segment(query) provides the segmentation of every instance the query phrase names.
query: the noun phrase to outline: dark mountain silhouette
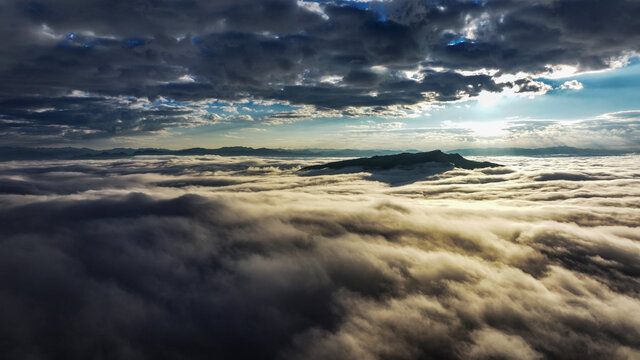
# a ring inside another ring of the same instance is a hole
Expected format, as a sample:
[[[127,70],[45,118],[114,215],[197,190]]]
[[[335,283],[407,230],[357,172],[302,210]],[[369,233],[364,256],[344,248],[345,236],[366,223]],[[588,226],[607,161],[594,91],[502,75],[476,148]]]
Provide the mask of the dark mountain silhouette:
[[[464,158],[458,154],[447,154],[439,150],[433,150],[435,151],[416,153],[404,153],[392,155],[375,156],[367,158],[352,159],[305,167],[300,170],[338,169],[353,167],[358,167],[364,170],[385,170],[400,167],[409,167],[429,163],[438,163],[444,165],[451,165],[455,167],[466,169],[471,169],[493,167],[497,167],[502,166],[497,164],[489,162],[478,162],[469,160]]]
[[[117,148],[105,150],[96,150],[88,148],[76,148],[72,147],[56,148],[4,147],[0,147],[0,161],[23,160],[65,160],[88,159],[102,159],[125,158],[135,156],[158,156],[162,155],[185,156],[210,155],[231,156],[291,157],[352,157],[371,156],[377,154],[391,154],[398,153],[398,150],[369,150],[347,149],[282,149],[256,148],[236,146],[234,147],[224,147],[212,149],[202,148],[194,148],[175,150],[156,148]],[[406,150],[412,152],[415,150]]]
[[[330,149],[301,149],[257,148],[238,146],[209,149],[205,148],[194,148],[175,150],[156,148],[118,148],[102,150],[98,150],[87,148],[65,147],[54,148],[14,147],[5,146],[0,148],[0,161],[25,160],[68,160],[91,159],[108,159],[125,158],[135,156],[158,156],[162,155],[183,156],[213,155],[228,156],[292,157],[362,157],[378,155],[397,155],[402,150]],[[484,149],[476,148],[453,150],[449,152],[463,155],[490,156],[512,155],[517,156],[609,156],[622,155],[635,152],[631,150],[586,149],[567,147],[552,147],[535,149],[519,148],[488,148]],[[419,153],[419,150],[404,150],[405,153]]]

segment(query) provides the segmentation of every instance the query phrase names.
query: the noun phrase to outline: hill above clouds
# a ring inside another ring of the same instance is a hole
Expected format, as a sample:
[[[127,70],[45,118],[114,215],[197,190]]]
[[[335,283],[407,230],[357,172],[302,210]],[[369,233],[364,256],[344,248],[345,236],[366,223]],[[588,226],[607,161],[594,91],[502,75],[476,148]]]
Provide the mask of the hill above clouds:
[[[469,170],[478,168],[497,167],[502,166],[497,164],[489,162],[479,162],[466,159],[458,154],[449,154],[445,153],[440,150],[429,151],[431,152],[410,153],[406,153],[391,155],[376,156],[365,158],[352,159],[305,167],[300,170],[338,169],[353,167],[359,167],[365,170],[385,170],[400,167],[410,167],[427,163],[433,163],[452,166]]]

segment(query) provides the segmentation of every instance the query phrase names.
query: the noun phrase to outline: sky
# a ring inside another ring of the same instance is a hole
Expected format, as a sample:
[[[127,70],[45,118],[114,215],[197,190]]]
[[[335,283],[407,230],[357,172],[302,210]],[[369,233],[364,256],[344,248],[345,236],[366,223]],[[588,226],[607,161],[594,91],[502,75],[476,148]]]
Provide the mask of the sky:
[[[473,0],[313,1],[309,0],[229,1],[168,0],[150,1],[7,1],[0,3],[0,146],[162,147],[166,148],[242,146],[298,148],[378,148],[431,150],[435,148],[567,146],[635,150],[640,148],[640,109],[637,98],[640,88],[640,3],[632,0],[599,1],[595,0]]]

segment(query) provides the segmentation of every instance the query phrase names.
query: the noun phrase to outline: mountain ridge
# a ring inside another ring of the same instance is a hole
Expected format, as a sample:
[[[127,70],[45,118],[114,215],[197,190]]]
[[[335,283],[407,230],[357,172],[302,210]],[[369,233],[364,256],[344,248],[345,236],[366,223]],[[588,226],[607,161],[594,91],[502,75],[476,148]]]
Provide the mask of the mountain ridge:
[[[215,148],[207,148],[197,147],[175,150],[159,148],[116,148],[99,150],[83,147],[22,147],[0,146],[0,161],[23,160],[70,160],[123,158],[137,156],[160,156],[164,155],[183,156],[211,155],[228,156],[298,157],[362,157],[380,155],[391,155],[401,153],[417,153],[421,151],[415,149],[399,150],[353,149],[326,149],[308,148],[304,149],[256,148],[240,146],[234,146]],[[577,148],[562,146],[560,147],[536,148],[472,148],[448,150],[449,153],[457,153],[464,156],[607,156],[616,156],[637,152],[633,150],[613,150]]]
[[[327,169],[341,169],[351,167],[360,167],[364,170],[386,170],[399,167],[417,165],[427,163],[439,163],[470,170],[479,168],[498,167],[502,165],[489,162],[481,162],[469,160],[456,153],[450,154],[445,153],[440,150],[432,150],[434,151],[415,153],[404,153],[392,155],[385,155],[331,162],[323,164],[304,167],[300,171]]]
[[[450,152],[458,153],[462,155],[471,156],[617,156],[637,152],[633,150],[594,149],[590,148],[578,148],[566,146],[554,146],[556,147],[534,148],[522,148],[518,147],[498,148],[467,148],[450,150]]]

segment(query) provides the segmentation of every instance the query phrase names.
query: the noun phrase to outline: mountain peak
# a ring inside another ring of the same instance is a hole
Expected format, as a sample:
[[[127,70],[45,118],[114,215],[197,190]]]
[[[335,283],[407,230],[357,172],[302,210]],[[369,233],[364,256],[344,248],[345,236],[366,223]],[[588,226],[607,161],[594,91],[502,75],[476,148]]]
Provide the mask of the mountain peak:
[[[340,169],[350,167],[360,167],[366,170],[385,170],[400,166],[411,166],[426,163],[436,163],[450,165],[460,168],[467,169],[471,169],[502,166],[497,164],[489,162],[478,162],[466,159],[458,154],[447,154],[438,149],[433,151],[417,153],[405,153],[390,155],[375,156],[367,158],[360,158],[340,161],[317,165],[310,166],[300,169],[303,170],[331,169]]]

